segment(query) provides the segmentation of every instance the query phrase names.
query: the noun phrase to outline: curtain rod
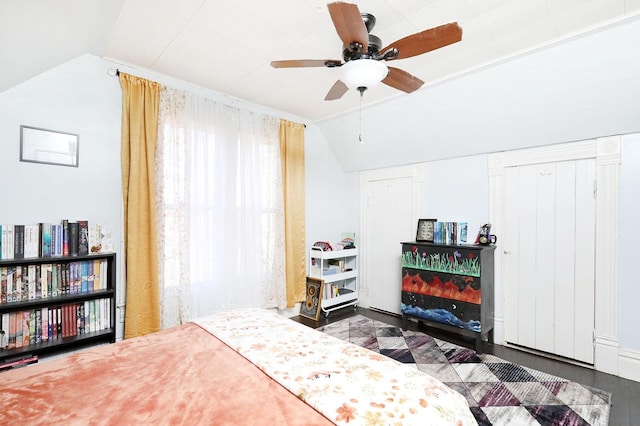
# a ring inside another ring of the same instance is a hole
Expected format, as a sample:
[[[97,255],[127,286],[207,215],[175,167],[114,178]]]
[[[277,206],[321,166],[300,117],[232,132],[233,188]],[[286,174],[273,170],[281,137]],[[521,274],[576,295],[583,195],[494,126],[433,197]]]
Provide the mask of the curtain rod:
[[[120,75],[120,71],[118,68],[112,69],[114,68],[110,68],[107,72],[110,76],[115,77]],[[307,125],[303,123],[300,123],[305,127],[303,128],[307,128]]]

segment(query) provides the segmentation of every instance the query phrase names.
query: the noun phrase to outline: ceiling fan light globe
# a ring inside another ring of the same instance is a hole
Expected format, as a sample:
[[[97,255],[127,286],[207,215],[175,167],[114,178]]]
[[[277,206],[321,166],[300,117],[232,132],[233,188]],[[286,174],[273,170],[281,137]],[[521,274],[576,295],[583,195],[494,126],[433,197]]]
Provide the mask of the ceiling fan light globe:
[[[361,87],[370,88],[380,83],[388,74],[388,68],[385,62],[372,59],[359,59],[346,62],[341,68],[341,79],[349,88],[354,89]]]

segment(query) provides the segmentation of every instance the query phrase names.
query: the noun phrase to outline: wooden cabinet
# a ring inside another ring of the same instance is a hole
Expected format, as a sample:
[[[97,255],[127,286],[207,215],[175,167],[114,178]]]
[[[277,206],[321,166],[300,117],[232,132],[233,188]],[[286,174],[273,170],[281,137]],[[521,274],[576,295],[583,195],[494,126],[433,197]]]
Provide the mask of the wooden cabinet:
[[[83,345],[99,342],[115,342],[116,268],[116,253],[101,253],[71,257],[46,257],[23,259],[0,260],[1,285],[0,314],[0,328],[4,333],[0,359],[0,369],[3,361],[52,352],[67,350]]]
[[[321,310],[327,317],[330,312],[344,307],[351,306],[355,308],[358,302],[358,271],[357,264],[358,248],[330,251],[324,251],[313,247],[310,251],[310,276],[324,281],[324,288],[321,300]]]
[[[402,242],[402,282],[401,309],[405,331],[409,317],[416,318],[427,325],[475,338],[477,351],[481,353],[481,343],[483,339],[493,342],[494,312],[494,246],[460,245],[446,245],[417,242]]]

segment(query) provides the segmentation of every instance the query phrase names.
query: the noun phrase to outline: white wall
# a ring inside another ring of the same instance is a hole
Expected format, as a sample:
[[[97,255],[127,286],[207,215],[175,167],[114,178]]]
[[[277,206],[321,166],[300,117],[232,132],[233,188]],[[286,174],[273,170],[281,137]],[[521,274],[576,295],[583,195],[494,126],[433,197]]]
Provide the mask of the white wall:
[[[117,233],[120,226],[121,197],[120,174],[120,123],[121,97],[118,80],[108,77],[102,63],[88,56],[84,56],[64,64],[0,94],[0,155],[2,162],[0,169],[0,198],[5,208],[0,209],[0,221],[11,223],[25,223],[87,218],[95,222],[112,223]],[[64,167],[23,162],[19,162],[20,125],[25,125],[79,134],[79,167]]]
[[[425,204],[422,209],[422,218],[436,218],[440,221],[468,222],[468,243],[473,243],[480,226],[488,222],[489,191],[488,180],[487,155],[478,155],[447,160],[434,161],[425,163]]]
[[[640,351],[640,334],[638,330],[638,312],[640,297],[640,281],[638,246],[640,239],[640,228],[638,224],[640,213],[640,133],[622,137],[622,154],[620,200],[620,216],[619,231],[620,235],[619,258],[619,315],[618,320],[620,345],[625,348],[632,349]]]
[[[35,224],[39,222],[59,223],[63,219],[75,220],[86,219],[90,224],[105,224],[111,228],[116,249],[119,274],[117,282],[122,283],[122,260],[119,242],[122,236],[122,202],[120,158],[120,139],[121,93],[118,80],[107,75],[105,63],[90,56],[82,56],[27,81],[0,94],[0,206],[0,223],[15,224]],[[78,168],[19,162],[20,136],[20,125],[25,125],[79,134],[79,164]],[[120,285],[118,300],[125,300]],[[122,326],[116,336],[122,337]]]
[[[311,247],[315,241],[328,241],[332,244],[340,241],[342,232],[355,232],[358,242],[359,222],[359,198],[358,194],[359,178],[357,173],[345,173],[315,125],[308,125],[305,136],[306,204],[306,228],[307,248]]]

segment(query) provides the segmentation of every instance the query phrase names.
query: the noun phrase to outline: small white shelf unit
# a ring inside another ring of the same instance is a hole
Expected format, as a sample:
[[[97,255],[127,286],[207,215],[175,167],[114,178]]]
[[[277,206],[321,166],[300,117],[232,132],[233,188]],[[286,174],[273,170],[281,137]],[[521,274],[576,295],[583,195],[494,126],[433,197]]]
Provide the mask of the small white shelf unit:
[[[310,267],[310,277],[324,280],[324,289],[321,301],[321,310],[327,318],[330,312],[339,309],[350,306],[356,307],[358,302],[358,248],[329,251],[324,251],[318,248],[311,247],[309,263]]]

